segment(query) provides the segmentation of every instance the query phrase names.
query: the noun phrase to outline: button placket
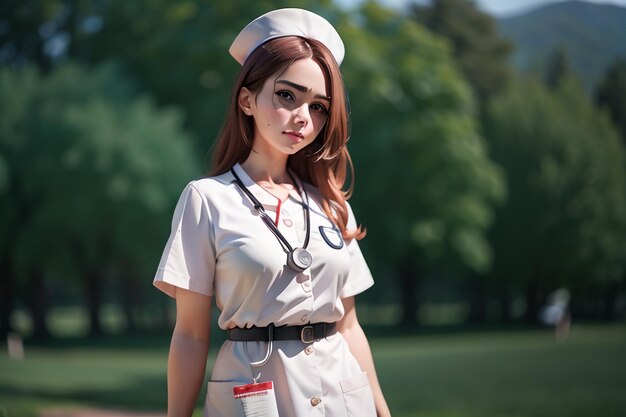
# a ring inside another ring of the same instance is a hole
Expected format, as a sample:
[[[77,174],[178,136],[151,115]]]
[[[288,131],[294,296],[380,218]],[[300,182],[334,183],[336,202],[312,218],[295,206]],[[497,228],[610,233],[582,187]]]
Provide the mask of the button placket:
[[[301,245],[304,241],[306,235],[305,214],[305,209],[302,203],[296,200],[289,198],[283,205],[283,210],[289,213],[289,219],[291,220],[292,226],[290,228],[296,237],[298,241],[298,245]]]
[[[282,204],[279,222],[277,226],[281,232],[294,248],[301,247],[302,243],[300,236],[295,229],[298,225],[297,221],[294,220],[294,216],[292,214],[292,208],[288,207],[286,208],[287,204]]]

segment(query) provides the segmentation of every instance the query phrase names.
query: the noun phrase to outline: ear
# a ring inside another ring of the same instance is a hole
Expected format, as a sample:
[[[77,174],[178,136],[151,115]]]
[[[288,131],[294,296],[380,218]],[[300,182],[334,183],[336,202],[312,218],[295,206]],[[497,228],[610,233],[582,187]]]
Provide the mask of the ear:
[[[253,104],[254,94],[250,90],[243,86],[240,90],[238,97],[238,104],[241,110],[248,116],[253,116],[253,107],[252,109]]]

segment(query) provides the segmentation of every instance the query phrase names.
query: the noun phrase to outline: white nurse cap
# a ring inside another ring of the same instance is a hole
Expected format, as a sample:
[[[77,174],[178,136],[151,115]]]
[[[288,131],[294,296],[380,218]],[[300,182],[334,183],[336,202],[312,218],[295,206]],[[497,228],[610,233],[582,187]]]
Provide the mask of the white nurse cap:
[[[271,39],[287,36],[299,36],[305,38],[314,39],[322,43],[330,50],[338,64],[342,62],[345,51],[343,43],[339,35],[332,25],[325,18],[306,10],[294,8],[285,8],[269,12],[255,19],[244,28],[234,40],[229,50],[230,54],[242,65],[248,57],[258,46]]]

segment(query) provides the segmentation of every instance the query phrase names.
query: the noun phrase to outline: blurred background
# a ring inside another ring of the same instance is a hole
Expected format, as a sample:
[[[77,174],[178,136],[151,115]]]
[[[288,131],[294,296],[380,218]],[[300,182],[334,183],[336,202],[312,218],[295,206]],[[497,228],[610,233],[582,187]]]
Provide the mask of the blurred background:
[[[329,1],[4,0],[0,12],[0,416],[108,416],[103,410],[117,410],[118,415],[164,415],[166,400],[166,356],[174,317],[173,302],[151,285],[168,234],[174,206],[185,183],[206,173],[211,147],[224,118],[230,90],[240,66],[226,52],[238,31],[256,16],[278,7],[303,7],[323,15],[336,26],[347,47],[342,70],[351,104],[351,151],[356,169],[353,209],[369,233],[360,244],[378,285],[359,297],[359,316],[371,340],[380,378],[394,416],[625,416],[626,406],[626,2],[531,0]],[[210,364],[224,336],[216,330],[213,334]],[[195,414],[201,416],[202,394]]]

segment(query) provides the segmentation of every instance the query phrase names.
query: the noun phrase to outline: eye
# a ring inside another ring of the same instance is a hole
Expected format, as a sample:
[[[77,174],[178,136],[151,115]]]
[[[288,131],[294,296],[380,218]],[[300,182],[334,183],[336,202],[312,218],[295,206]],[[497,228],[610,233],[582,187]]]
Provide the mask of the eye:
[[[295,100],[294,96],[290,91],[286,90],[278,90],[280,91],[276,91],[275,93],[280,99],[293,102]]]
[[[313,103],[310,107],[310,109],[314,112],[324,113],[324,114],[328,113],[328,111],[327,107],[320,103]]]

